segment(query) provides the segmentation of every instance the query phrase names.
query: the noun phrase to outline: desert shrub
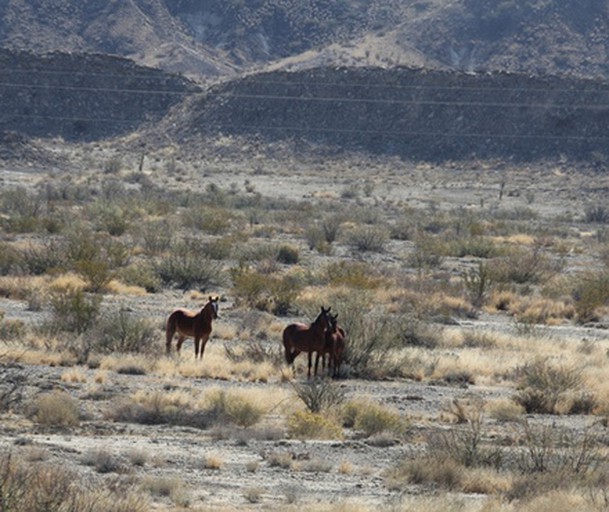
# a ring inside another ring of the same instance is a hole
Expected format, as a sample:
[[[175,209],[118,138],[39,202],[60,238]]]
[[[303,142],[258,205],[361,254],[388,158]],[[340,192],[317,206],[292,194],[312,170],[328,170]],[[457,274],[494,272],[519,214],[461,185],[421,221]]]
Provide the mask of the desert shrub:
[[[378,287],[382,284],[383,280],[376,269],[371,265],[365,262],[351,261],[341,261],[328,264],[324,273],[327,277],[327,281],[333,285],[343,285],[358,289],[373,289]]]
[[[344,392],[340,386],[329,380],[323,379],[316,379],[301,383],[291,383],[296,395],[305,405],[310,412],[315,413],[319,413],[325,410],[330,410],[334,409],[344,401],[345,397]]]
[[[285,315],[292,309],[299,292],[303,285],[298,276],[292,275],[275,276],[262,274],[243,267],[233,269],[233,292],[239,302],[253,308],[263,311],[268,311],[278,315]]]
[[[327,414],[314,413],[309,411],[297,411],[288,418],[288,433],[290,437],[300,439],[342,439],[343,435],[342,429],[335,417]]]
[[[106,160],[103,164],[103,171],[107,174],[116,174],[120,171],[123,166],[122,158],[118,155],[113,155]]]
[[[149,221],[144,224],[140,232],[141,242],[147,255],[154,256],[158,255],[170,248],[174,239],[174,234],[175,230],[170,222],[164,221]]]
[[[560,262],[554,261],[546,255],[541,252],[540,248],[536,247],[532,249],[520,248],[511,250],[507,255],[492,262],[492,279],[498,283],[537,284],[547,280],[560,269]]]
[[[3,314],[0,310],[0,340],[8,340],[6,341],[16,340],[24,337],[26,333],[26,327],[23,321],[18,319],[14,320],[6,320],[3,318]]]
[[[370,400],[351,400],[344,405],[343,412],[343,424],[363,433],[367,437],[386,432],[397,434],[403,433],[407,424],[397,411]]]
[[[16,363],[0,356],[0,412],[6,412],[14,406],[21,403],[26,385],[29,377],[28,372]]]
[[[285,264],[292,265],[298,263],[300,258],[299,252],[297,248],[293,246],[289,245],[281,245],[278,249],[276,258],[278,262]]]
[[[443,262],[446,252],[446,247],[444,242],[436,236],[425,234],[418,234],[415,238],[415,244],[413,252],[408,257],[408,263],[413,267],[420,270],[439,267]]]
[[[582,431],[569,431],[551,424],[533,424],[525,419],[519,425],[519,438],[524,449],[518,451],[517,467],[520,472],[527,475],[538,473],[553,473],[561,476],[565,479],[588,477],[602,468],[602,463],[604,459],[601,436],[592,428],[588,428]]]
[[[447,244],[447,256],[451,256],[461,258],[467,256],[481,258],[492,258],[498,253],[496,246],[490,239],[483,237],[460,237]]]
[[[93,351],[102,353],[123,352],[135,352],[139,353],[144,352],[151,351],[153,345],[157,338],[157,333],[153,325],[144,319],[133,316],[128,310],[122,308],[115,312],[110,312],[102,314],[91,333],[91,339],[94,340],[92,347]]]
[[[34,244],[30,244],[24,247],[20,251],[21,258],[22,263],[21,267],[23,271],[33,275],[42,275],[65,267],[65,260],[61,245],[53,239]]]
[[[466,289],[467,289],[471,301],[474,306],[479,307],[482,305],[490,290],[493,284],[492,272],[488,264],[484,262],[480,262],[477,266],[464,272],[463,275],[463,281]]]
[[[11,190],[7,190],[0,194],[0,213],[5,214],[0,217],[0,224],[5,231],[20,233],[32,232],[38,229],[43,211],[42,202],[38,196],[28,193],[26,189],[21,187]]]
[[[43,463],[27,463],[12,453],[0,455],[0,505],[5,512],[126,512],[144,512],[150,510],[150,504],[144,495],[117,489],[113,490],[98,487],[92,489],[74,473],[57,464]]]
[[[584,221],[588,223],[596,223],[605,224],[609,223],[609,210],[605,206],[601,205],[590,205],[585,208],[584,217]]]
[[[187,209],[183,215],[183,222],[184,226],[210,234],[218,235],[224,233],[230,228],[233,215],[229,210],[222,208],[218,208],[201,205],[196,205]]]
[[[79,289],[55,289],[50,292],[49,299],[49,305],[51,310],[52,318],[48,325],[51,330],[55,330],[73,332],[81,334],[88,330],[98,318],[100,312],[101,296],[94,294],[89,294]]]
[[[24,267],[24,263],[21,252],[8,242],[0,242],[0,275],[6,275],[19,273],[20,270]]]
[[[77,402],[67,393],[57,391],[50,393],[45,393],[40,395],[32,401],[29,408],[30,410],[29,414],[32,419],[40,424],[48,426],[76,426],[79,422],[79,410]]]
[[[609,272],[605,271],[599,272],[589,272],[583,273],[576,277],[572,286],[571,295],[574,301],[577,318],[579,322],[591,321],[597,319],[596,309],[609,303]]]
[[[154,268],[149,262],[139,262],[137,263],[131,264],[116,271],[115,277],[119,279],[124,283],[128,285],[138,286],[145,289],[148,293],[155,293],[161,291],[161,281]]]
[[[90,290],[96,292],[102,290],[114,276],[114,269],[128,264],[130,252],[127,246],[105,235],[96,234],[87,228],[80,226],[75,226],[67,235],[61,246],[60,251],[64,259],[63,269],[68,270],[74,270],[81,274],[89,283]]]
[[[538,359],[532,362],[524,364],[515,370],[517,381],[518,391],[514,398],[515,401],[524,407],[527,413],[558,414],[560,402],[566,399],[570,393],[574,393],[580,388],[582,381],[581,370],[571,367],[554,365],[547,359]]]
[[[184,240],[176,245],[168,254],[155,263],[155,270],[160,279],[166,284],[184,289],[193,288],[206,288],[221,284],[222,280],[221,265],[204,255],[202,244],[195,240]]]
[[[84,453],[81,458],[81,463],[85,465],[93,467],[98,473],[109,473],[121,471],[122,467],[119,459],[110,452],[102,448],[103,449],[91,450]]]
[[[520,405],[509,399],[500,399],[488,404],[487,408],[489,416],[500,422],[513,422],[519,420],[522,416],[524,412],[524,408]]]
[[[156,476],[148,476],[142,480],[141,484],[142,488],[150,493],[154,496],[169,498],[172,502],[180,508],[188,508],[190,505],[190,499],[183,483],[180,479],[174,477]]]
[[[264,407],[255,403],[244,394],[238,392],[219,389],[213,389],[206,396],[206,401],[205,410],[215,419],[218,424],[231,423],[243,427],[249,427],[259,422],[266,411]]]
[[[213,260],[220,261],[230,258],[235,242],[235,237],[226,236],[225,237],[213,239],[205,242],[202,246],[202,250],[204,255]]]
[[[357,226],[349,231],[347,234],[347,244],[354,250],[360,252],[383,252],[388,241],[389,237],[388,231],[385,227],[377,226]]]
[[[441,488],[451,490],[458,489],[463,486],[465,472],[463,466],[451,458],[439,459],[427,456],[405,460],[390,474],[393,480],[405,480],[408,484],[421,485],[428,485],[432,484]]]
[[[87,206],[87,214],[97,232],[102,231],[106,232],[112,236],[121,236],[128,230],[130,225],[129,217],[129,211],[124,207],[115,202],[104,200],[100,200]]]
[[[284,357],[278,345],[265,343],[258,339],[249,339],[238,347],[236,347],[232,344],[225,344],[225,356],[231,361],[237,363],[248,361],[256,363],[270,362],[273,366],[278,367],[282,365],[284,361]]]
[[[476,398],[465,400],[454,400],[449,411],[455,418],[458,426],[445,431],[436,432],[431,434],[428,440],[428,451],[435,459],[451,459],[466,467],[481,466],[501,466],[502,454],[498,450],[484,445],[483,414],[484,402]]]

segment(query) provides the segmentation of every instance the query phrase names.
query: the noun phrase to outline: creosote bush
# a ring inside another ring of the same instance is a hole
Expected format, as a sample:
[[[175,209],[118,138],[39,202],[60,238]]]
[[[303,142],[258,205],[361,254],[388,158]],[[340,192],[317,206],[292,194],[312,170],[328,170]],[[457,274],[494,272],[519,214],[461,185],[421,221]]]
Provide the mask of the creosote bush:
[[[547,358],[536,360],[518,367],[515,372],[519,389],[514,398],[517,403],[524,407],[527,413],[559,414],[574,394],[581,392],[582,378],[582,370],[571,366],[552,364]]]
[[[53,392],[43,394],[34,399],[30,406],[30,415],[34,421],[40,424],[48,426],[76,426],[79,422],[79,411],[77,402],[68,394],[64,392]]]
[[[3,511],[10,512],[134,512],[146,512],[150,510],[151,505],[145,495],[136,492],[120,490],[102,485],[93,489],[78,475],[66,469],[59,463],[37,462],[26,462],[19,452],[12,453],[0,454],[0,505]]]
[[[288,435],[293,438],[300,439],[342,439],[343,435],[342,429],[337,419],[333,415],[309,412],[311,411],[297,411],[288,418]]]

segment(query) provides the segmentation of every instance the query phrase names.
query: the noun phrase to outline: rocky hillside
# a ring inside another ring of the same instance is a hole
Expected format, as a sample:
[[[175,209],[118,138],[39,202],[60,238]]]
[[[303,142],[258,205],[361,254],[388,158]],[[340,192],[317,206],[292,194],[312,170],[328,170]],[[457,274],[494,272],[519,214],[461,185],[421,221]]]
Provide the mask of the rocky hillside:
[[[158,70],[135,65],[132,61],[121,58],[99,55],[63,54],[58,53],[39,56],[29,53],[0,50],[0,104],[2,108],[0,119],[0,132],[13,132],[34,137],[60,137],[68,141],[88,141],[123,135],[137,130],[142,124],[159,121],[168,111],[188,94],[200,90],[197,86],[185,79],[164,73]],[[14,142],[15,137],[2,137],[3,143]]]
[[[606,2],[595,0],[562,0],[556,3],[545,0],[457,0],[450,2],[443,0],[215,0],[133,0],[126,2],[95,0],[56,0],[52,1],[10,0],[0,4],[0,46],[44,53],[49,51],[88,52],[118,55],[130,58],[141,64],[201,78],[224,76],[273,63],[296,68],[326,66],[413,66],[437,69],[499,71],[590,77],[609,77],[609,7]]]
[[[259,137],[265,140],[305,139],[320,144],[352,150],[430,160],[493,158],[524,160],[566,157],[590,161],[609,151],[609,84],[604,81],[532,77],[520,74],[475,74],[395,68],[390,70],[363,68],[319,68],[300,72],[276,72],[256,75],[215,87],[206,94],[190,97],[187,106],[165,121],[172,138],[184,141],[219,133]]]

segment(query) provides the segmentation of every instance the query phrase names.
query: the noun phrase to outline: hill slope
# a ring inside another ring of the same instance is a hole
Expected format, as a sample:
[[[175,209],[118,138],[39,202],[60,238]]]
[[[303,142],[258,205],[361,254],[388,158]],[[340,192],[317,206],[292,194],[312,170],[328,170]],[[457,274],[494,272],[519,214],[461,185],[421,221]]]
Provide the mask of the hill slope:
[[[430,160],[485,158],[524,160],[566,157],[588,160],[607,152],[609,127],[609,83],[598,81],[549,77],[539,78],[516,74],[471,74],[398,68],[387,70],[376,68],[318,68],[299,72],[278,72],[259,74],[217,86],[206,94],[189,97],[187,103],[162,122],[173,139],[185,141],[220,133],[259,138],[267,141],[301,139],[344,149]]]
[[[0,4],[0,47],[33,50],[40,53],[56,50],[113,54],[130,58],[141,64],[201,77],[221,76],[292,58],[286,63],[297,68],[325,65],[401,65],[460,70],[507,71],[540,74],[609,77],[609,5],[596,0],[526,1],[500,0],[490,3],[485,0],[383,0],[361,1],[337,0],[206,0],[132,0],[128,2],[108,2],[100,0],[56,0],[52,2],[12,0]]]

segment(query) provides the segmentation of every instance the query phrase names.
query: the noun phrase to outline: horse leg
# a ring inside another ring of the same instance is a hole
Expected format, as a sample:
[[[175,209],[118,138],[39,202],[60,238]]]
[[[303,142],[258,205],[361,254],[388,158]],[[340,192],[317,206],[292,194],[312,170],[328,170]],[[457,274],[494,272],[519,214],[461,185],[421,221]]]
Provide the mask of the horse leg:
[[[180,352],[182,345],[186,338],[187,337],[179,333],[176,348],[178,356],[180,353]]]
[[[203,356],[206,344],[209,338],[208,334],[207,336],[204,335],[201,339],[200,353],[199,356],[202,361],[203,357]]]
[[[308,352],[308,372],[307,376],[309,380],[311,377],[312,359],[312,351],[310,352]]]
[[[196,336],[194,338],[194,343],[195,361],[198,357],[199,350],[200,344],[200,337]]]
[[[173,337],[175,333],[175,330],[168,325],[167,327],[166,334],[166,355],[169,355],[171,350],[171,344]]]

